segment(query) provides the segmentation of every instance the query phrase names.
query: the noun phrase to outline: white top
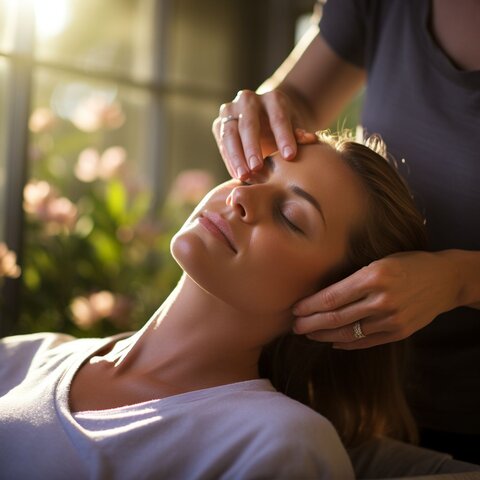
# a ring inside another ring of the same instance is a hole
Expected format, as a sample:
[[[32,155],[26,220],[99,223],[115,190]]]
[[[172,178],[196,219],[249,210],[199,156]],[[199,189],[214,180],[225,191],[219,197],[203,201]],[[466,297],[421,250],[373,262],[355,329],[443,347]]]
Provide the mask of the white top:
[[[214,387],[118,408],[70,414],[68,403],[69,386],[77,370],[87,358],[118,337],[103,339],[77,339],[61,334],[35,334],[5,338],[0,343],[0,478],[99,479],[270,479],[353,479],[353,471],[347,455],[334,428],[326,419],[309,408],[276,391],[268,380],[260,379]]]

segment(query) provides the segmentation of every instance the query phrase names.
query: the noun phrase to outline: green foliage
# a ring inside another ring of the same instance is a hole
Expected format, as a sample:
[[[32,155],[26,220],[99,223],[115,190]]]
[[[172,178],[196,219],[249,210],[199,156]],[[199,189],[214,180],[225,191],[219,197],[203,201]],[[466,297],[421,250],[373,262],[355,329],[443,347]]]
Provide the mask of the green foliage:
[[[22,272],[23,289],[20,322],[15,333],[46,331],[62,331],[77,336],[105,336],[121,331],[137,329],[143,324],[173,289],[182,272],[170,255],[170,239],[184,221],[193,205],[180,204],[174,207],[167,201],[159,212],[151,212],[151,192],[145,187],[131,181],[136,179],[126,160],[120,169],[85,180],[78,169],[80,154],[96,140],[90,135],[57,129],[55,142],[46,142],[44,138],[52,132],[37,132],[32,137],[33,148],[41,149],[44,144],[41,157],[35,164],[34,177],[43,180],[30,182],[25,191],[26,222],[25,231],[24,262]]]
[[[170,292],[179,278],[180,270],[170,256],[169,247],[170,238],[184,219],[170,214],[168,220],[161,215],[156,219],[149,214],[146,192],[141,192],[130,198],[125,187],[119,179],[115,179],[100,181],[86,186],[77,200],[78,219],[73,229],[62,228],[52,231],[48,222],[29,215],[26,227],[25,261],[23,268],[23,296],[21,316],[19,327],[19,332],[46,331],[63,331],[79,336],[86,335],[105,335],[127,329],[134,329],[141,325]],[[75,299],[85,298],[84,304],[92,303],[90,295],[100,291],[111,292],[116,299],[122,298],[123,306],[120,312],[110,314],[108,304],[106,316],[102,319],[102,313],[92,313],[88,319],[88,309],[82,313],[86,324],[79,328],[78,316],[82,314],[75,311]]]

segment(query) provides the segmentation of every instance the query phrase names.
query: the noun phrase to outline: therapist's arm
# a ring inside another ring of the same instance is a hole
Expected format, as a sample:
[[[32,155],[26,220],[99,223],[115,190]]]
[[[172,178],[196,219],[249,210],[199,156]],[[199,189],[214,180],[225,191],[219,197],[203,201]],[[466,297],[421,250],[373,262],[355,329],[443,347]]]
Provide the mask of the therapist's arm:
[[[318,27],[312,26],[289,56],[273,75],[260,86],[256,92],[245,90],[240,91],[233,101],[222,105],[212,129],[224,161],[231,175],[242,179],[247,178],[250,171],[262,168],[264,157],[278,149],[285,159],[291,160],[296,156],[297,142],[308,141],[310,137],[302,138],[302,132],[295,134],[296,128],[312,131],[325,128],[333,121],[361,87],[365,80],[365,71],[344,60],[331,49],[318,31]]]

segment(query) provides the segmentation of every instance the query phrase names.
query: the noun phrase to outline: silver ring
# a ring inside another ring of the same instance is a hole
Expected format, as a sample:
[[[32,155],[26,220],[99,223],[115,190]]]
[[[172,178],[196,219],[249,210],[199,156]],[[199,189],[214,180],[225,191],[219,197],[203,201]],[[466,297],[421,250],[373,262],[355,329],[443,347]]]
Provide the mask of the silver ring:
[[[355,339],[361,339],[366,337],[362,330],[360,321],[357,321],[353,323],[353,335]]]
[[[227,116],[222,118],[221,120],[222,124],[225,124],[231,121],[238,121],[239,119],[240,118],[233,115],[229,115]]]

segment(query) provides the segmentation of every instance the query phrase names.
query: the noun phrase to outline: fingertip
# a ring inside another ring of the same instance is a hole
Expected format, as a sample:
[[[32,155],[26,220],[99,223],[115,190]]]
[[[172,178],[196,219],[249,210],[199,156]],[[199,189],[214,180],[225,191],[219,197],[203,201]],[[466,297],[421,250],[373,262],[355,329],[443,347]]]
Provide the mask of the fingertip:
[[[301,320],[297,318],[295,318],[292,327],[293,334],[294,332],[296,335],[300,335],[306,333],[301,331]]]
[[[295,156],[295,150],[292,146],[288,145],[282,148],[282,155],[285,160],[292,160]]]
[[[302,304],[297,304],[293,306],[292,310],[293,314],[297,317],[303,316],[304,315],[304,311],[305,309]]]
[[[236,172],[237,178],[241,180],[245,180],[248,178],[249,174],[249,172],[247,168],[243,166],[240,166],[236,168]]]
[[[298,144],[302,145],[306,144],[315,143],[318,141],[317,137],[314,132],[309,132],[304,129],[300,128],[296,128],[295,131],[295,136]]]
[[[298,127],[294,129],[296,136],[303,136],[306,132],[306,130],[302,128],[298,128]]]
[[[306,134],[299,142],[299,144],[303,145],[307,145],[319,143],[317,137],[313,134]]]
[[[249,166],[252,171],[257,171],[262,169],[263,165],[263,161],[260,156],[259,156],[255,154],[249,157],[248,162]]]

